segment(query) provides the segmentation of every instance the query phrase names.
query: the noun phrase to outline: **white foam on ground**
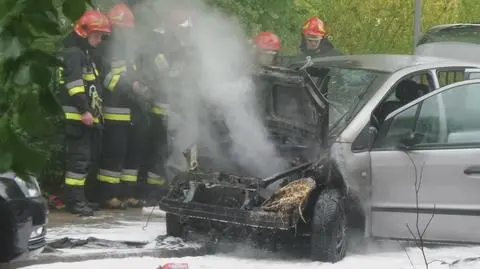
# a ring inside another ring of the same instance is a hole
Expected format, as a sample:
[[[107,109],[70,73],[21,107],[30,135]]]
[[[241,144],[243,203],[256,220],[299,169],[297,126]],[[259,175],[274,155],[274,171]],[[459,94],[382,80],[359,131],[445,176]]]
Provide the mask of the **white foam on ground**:
[[[313,262],[306,260],[264,259],[237,258],[223,255],[196,257],[172,258],[166,259],[145,257],[141,258],[130,258],[97,260],[69,263],[57,263],[45,265],[36,265],[23,268],[28,269],[63,269],[67,268],[74,269],[94,268],[109,269],[129,269],[133,268],[150,269],[155,269],[160,265],[172,262],[184,262],[188,263],[190,269],[223,269],[228,268],[257,269],[290,269],[294,268],[311,269],[357,269],[361,268],[378,269],[413,269],[405,253],[401,252],[392,252],[386,253],[362,255],[349,255],[343,260],[335,264]],[[438,259],[448,262],[458,259],[480,256],[480,247],[456,247],[454,248],[447,248],[427,250],[428,259],[431,261]],[[417,249],[409,249],[408,252],[416,268],[425,268],[422,257]],[[452,268],[465,269],[480,268],[480,262],[476,262],[468,263],[464,262]],[[430,263],[430,269],[449,269],[448,265],[443,265],[438,262]]]
[[[48,229],[47,234],[47,240],[49,241],[65,237],[69,237],[75,239],[85,239],[92,236],[100,239],[122,241],[149,242],[153,241],[157,236],[166,234],[165,222],[163,220],[155,219],[147,223],[147,218],[143,221],[117,221],[113,224],[106,223],[98,224],[70,225],[65,225],[61,227],[56,227]]]
[[[165,217],[166,213],[166,212],[162,210],[157,206],[153,207],[144,207],[142,210],[142,214],[146,215],[150,215],[150,214],[157,217]]]

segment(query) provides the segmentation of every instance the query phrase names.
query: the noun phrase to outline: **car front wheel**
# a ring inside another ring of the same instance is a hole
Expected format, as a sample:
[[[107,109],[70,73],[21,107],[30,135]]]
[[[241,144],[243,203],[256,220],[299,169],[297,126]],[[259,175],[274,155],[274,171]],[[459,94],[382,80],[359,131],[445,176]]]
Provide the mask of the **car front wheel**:
[[[347,229],[347,220],[345,212],[344,200],[338,190],[332,189],[327,189],[320,194],[315,204],[314,210],[313,212],[311,242],[311,259],[315,261],[329,262],[334,263],[343,259],[346,253],[347,239],[346,231]]]

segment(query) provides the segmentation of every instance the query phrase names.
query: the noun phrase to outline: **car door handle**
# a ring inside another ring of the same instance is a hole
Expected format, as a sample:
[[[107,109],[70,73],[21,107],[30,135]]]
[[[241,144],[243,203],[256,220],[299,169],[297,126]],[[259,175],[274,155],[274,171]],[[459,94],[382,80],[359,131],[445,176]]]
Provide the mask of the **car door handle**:
[[[476,174],[480,174],[480,166],[473,166],[466,168],[464,171],[465,174],[467,175]]]

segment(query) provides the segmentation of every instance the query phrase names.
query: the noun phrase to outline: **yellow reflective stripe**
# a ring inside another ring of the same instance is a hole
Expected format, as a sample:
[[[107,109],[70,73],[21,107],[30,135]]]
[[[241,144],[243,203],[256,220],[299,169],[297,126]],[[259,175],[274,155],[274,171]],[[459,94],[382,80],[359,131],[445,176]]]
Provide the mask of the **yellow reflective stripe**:
[[[104,107],[104,119],[108,120],[119,121],[130,121],[131,119],[130,108],[114,107]]]
[[[146,184],[155,185],[164,185],[166,183],[165,179],[161,178],[147,178],[146,182],[148,183]]]
[[[155,106],[151,108],[151,112],[157,115],[166,115],[167,113],[167,111],[165,109],[158,107]]]
[[[108,84],[107,88],[110,90],[113,90],[118,82],[120,78],[120,75],[116,74],[118,75],[113,75],[112,78]]]
[[[66,112],[65,115],[65,119],[70,120],[76,120],[80,121],[81,119],[81,114],[77,113],[70,112]],[[95,117],[92,119],[94,119],[94,123],[99,123],[99,118]]]
[[[138,170],[134,169],[124,169],[122,170],[121,181],[130,182],[137,182],[137,178]]]
[[[136,175],[122,175],[120,179],[122,180],[120,181],[132,182],[136,182],[138,178]]]
[[[131,115],[129,114],[118,114],[104,113],[104,115],[103,115],[105,120],[120,121],[130,121],[131,119]]]
[[[120,178],[116,177],[109,176],[97,174],[97,175],[96,179],[102,182],[113,184],[119,184],[120,182]]]
[[[84,186],[85,184],[85,178],[81,179],[65,177],[65,183],[66,185],[75,186]]]
[[[114,74],[119,74],[127,71],[127,67],[126,66],[122,66],[120,67],[112,68],[111,72]]]
[[[83,79],[87,81],[94,81],[96,77],[95,76],[93,73],[89,73],[87,74],[83,74]]]
[[[68,94],[71,96],[82,93],[85,93],[85,88],[82,84],[82,86],[78,86],[71,88],[68,90]]]

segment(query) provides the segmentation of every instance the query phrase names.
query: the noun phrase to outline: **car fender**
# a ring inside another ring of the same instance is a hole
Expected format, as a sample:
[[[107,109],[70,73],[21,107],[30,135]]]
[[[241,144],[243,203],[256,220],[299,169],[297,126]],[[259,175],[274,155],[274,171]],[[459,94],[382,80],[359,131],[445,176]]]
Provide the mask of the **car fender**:
[[[20,199],[25,198],[25,196],[22,191],[18,186],[14,179],[16,175],[16,174],[12,172],[9,172],[5,173],[0,173],[0,197],[7,201],[15,199]]]

